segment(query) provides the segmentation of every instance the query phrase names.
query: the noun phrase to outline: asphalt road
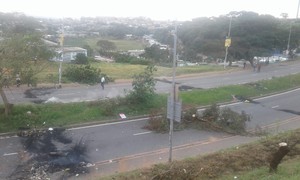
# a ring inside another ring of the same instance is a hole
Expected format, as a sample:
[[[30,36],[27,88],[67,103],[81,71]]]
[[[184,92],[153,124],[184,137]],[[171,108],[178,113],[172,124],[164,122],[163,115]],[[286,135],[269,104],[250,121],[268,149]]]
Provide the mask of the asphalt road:
[[[129,121],[121,121],[112,123],[73,128],[67,130],[68,135],[73,138],[74,143],[79,142],[81,139],[88,148],[89,160],[93,165],[91,168],[93,173],[103,175],[130,170],[135,168],[148,166],[155,163],[168,161],[168,157],[169,135],[151,132],[143,128],[146,123],[146,119],[137,119]],[[238,102],[228,105],[232,109],[238,112],[242,110],[251,115],[253,119],[247,125],[249,131],[253,131],[259,127],[260,130],[275,133],[291,129],[300,127],[299,106],[300,89],[267,97],[256,99],[254,103],[242,102]],[[228,134],[208,131],[200,131],[193,129],[188,129],[180,131],[175,131],[173,139],[174,153],[174,159],[180,159],[199,154],[217,151],[223,148],[235,146],[258,139],[258,137],[249,137],[233,136]],[[0,140],[0,162],[7,162],[0,165],[0,178],[3,178],[13,171],[22,158],[22,147],[20,144],[19,137],[2,137]]]
[[[4,89],[10,103],[30,103],[35,102],[39,103],[50,102],[61,102],[66,103],[70,102],[89,101],[110,98],[118,96],[124,96],[128,91],[132,89],[131,82],[126,83],[110,83],[106,85],[104,90],[101,89],[100,84],[92,86],[85,85],[69,86],[64,86],[60,89],[55,89],[54,87],[31,89],[24,86],[24,85],[20,88],[13,87],[9,89]],[[192,76],[180,76],[176,77],[176,83],[181,87],[186,90],[190,88],[201,88],[205,89],[218,87],[233,84],[242,84],[275,77],[285,76],[291,74],[300,73],[300,61],[293,61],[291,62],[287,62],[270,64],[267,66],[263,66],[260,73],[253,72],[251,68],[235,71],[228,71],[221,73],[216,73],[200,74]],[[171,90],[171,77],[157,77],[156,91],[159,93],[169,93]],[[1,98],[0,103],[3,103]]]
[[[73,138],[74,144],[82,139],[88,148],[89,160],[93,166],[91,166],[92,174],[105,175],[119,172],[126,171],[140,167],[146,167],[158,162],[167,162],[168,158],[169,135],[156,133],[146,130],[143,128],[146,123],[146,119],[138,119],[130,121],[122,121],[106,124],[97,125],[68,129],[67,134]],[[290,129],[300,128],[300,112],[299,105],[300,89],[259,99],[254,99],[255,103],[237,102],[228,106],[237,112],[244,111],[252,116],[251,120],[247,125],[249,131],[261,130],[276,133]],[[180,131],[175,131],[173,139],[173,159],[180,159],[196,155],[215,151],[253,141],[258,139],[258,137],[249,137],[233,136],[225,133],[221,133],[206,131],[200,131],[192,129],[187,129]],[[182,85],[190,86],[192,81],[193,87],[197,87],[206,88],[199,83],[205,81],[217,82],[223,78],[223,86],[229,77],[230,82],[241,83],[278,76],[294,73],[300,68],[300,64],[276,64],[263,68],[261,73],[255,73],[250,70],[241,71],[232,73],[226,73],[219,76],[214,75],[208,76],[201,80],[201,77],[181,78],[176,81]],[[15,170],[24,157],[24,150],[20,142],[20,138],[15,136],[11,137],[0,136],[0,179],[4,179]],[[121,88],[129,88],[130,84],[109,84],[102,92],[99,86],[92,86],[76,88],[72,87],[68,88],[56,89],[48,90],[52,92],[43,94],[39,90],[40,95],[36,98],[41,98],[46,96],[61,95],[60,99],[68,101],[68,97],[72,99],[75,92],[75,97],[79,97],[82,92],[89,98],[94,97],[91,94],[98,98],[100,93],[103,98],[108,94],[118,93]],[[157,88],[159,92],[166,90],[171,85],[168,83],[159,82],[163,84]],[[248,80],[239,80],[242,75]],[[21,89],[17,89],[21,96],[22,92]],[[89,175],[82,177],[82,179],[86,179]],[[209,87],[217,86],[212,83]],[[116,92],[112,91],[115,87]]]

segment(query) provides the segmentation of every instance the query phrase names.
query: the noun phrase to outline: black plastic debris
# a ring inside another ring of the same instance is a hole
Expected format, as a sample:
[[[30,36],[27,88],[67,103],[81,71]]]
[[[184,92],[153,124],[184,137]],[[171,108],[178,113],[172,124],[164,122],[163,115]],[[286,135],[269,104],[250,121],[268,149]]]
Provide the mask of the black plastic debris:
[[[73,143],[72,139],[67,133],[64,128],[35,129],[22,128],[18,134],[21,138],[21,141],[27,154],[28,159],[21,163],[12,174],[9,179],[27,180],[28,179],[48,179],[54,175],[56,175],[55,179],[67,179],[71,177],[89,172],[87,166],[90,163],[86,160],[87,158],[87,147],[82,138],[79,142]]]

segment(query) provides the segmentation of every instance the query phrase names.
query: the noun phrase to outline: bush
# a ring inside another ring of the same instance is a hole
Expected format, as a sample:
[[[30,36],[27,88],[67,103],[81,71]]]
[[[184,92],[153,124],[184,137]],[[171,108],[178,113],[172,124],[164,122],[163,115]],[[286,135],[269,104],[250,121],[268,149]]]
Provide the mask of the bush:
[[[246,122],[249,121],[250,121],[250,116],[243,111],[242,111],[240,115],[239,113],[235,112],[229,108],[224,108],[226,109],[223,109],[219,120],[216,122],[224,128],[234,132],[237,133],[242,133],[246,131]]]
[[[89,64],[88,58],[85,54],[81,53],[80,53],[78,54],[77,54],[75,59],[74,62],[76,64],[85,64],[85,65]]]
[[[90,84],[94,84],[99,82],[99,78],[101,75],[101,70],[90,66],[91,65],[87,65],[85,66],[71,66],[66,68],[63,74],[67,79],[73,82],[84,83]]]
[[[206,119],[204,120],[213,121],[217,121],[219,118],[220,114],[220,110],[219,106],[218,106],[215,104],[214,104],[210,106],[210,108],[205,109],[203,113],[202,114],[202,118]]]
[[[197,112],[197,108],[193,108],[186,110],[182,115],[182,119],[183,123],[191,123],[197,121],[198,117]]]
[[[152,65],[145,67],[145,71],[139,74],[134,76],[133,83],[132,81],[133,90],[129,92],[129,93],[127,96],[128,101],[132,104],[146,104],[146,105],[152,102],[153,99],[155,94],[155,86],[156,82],[153,75],[154,71],[156,71],[156,68]]]
[[[249,119],[251,119],[250,115],[246,114],[246,112],[242,111],[241,114],[234,111],[229,108],[220,109],[215,103],[208,108],[203,111],[202,115],[198,118],[196,119],[199,120],[202,124],[200,125],[204,128],[217,129],[225,131],[230,133],[239,134],[246,132],[246,122],[251,120]]]
[[[111,116],[115,115],[116,111],[115,111],[117,106],[118,107],[123,104],[123,100],[124,99],[116,97],[118,98],[116,98],[108,99],[103,101],[101,104],[101,105],[103,109],[103,115],[107,116]]]
[[[169,124],[166,117],[165,116],[161,116],[159,111],[152,111],[151,113],[150,111],[149,117],[148,124],[144,126],[144,128],[153,131],[163,133],[167,132],[169,129]]]

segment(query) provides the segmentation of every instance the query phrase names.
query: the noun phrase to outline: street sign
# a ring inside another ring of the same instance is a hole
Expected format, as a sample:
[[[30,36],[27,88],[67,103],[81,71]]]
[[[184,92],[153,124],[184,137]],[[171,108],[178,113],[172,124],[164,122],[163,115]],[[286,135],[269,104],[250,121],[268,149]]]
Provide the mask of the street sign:
[[[181,116],[182,102],[180,101],[175,102],[175,114],[174,111],[174,101],[172,97],[173,96],[169,96],[168,98],[167,111],[167,118],[169,119],[173,119],[173,117],[176,122],[181,122]]]
[[[231,45],[231,38],[229,37],[228,39],[228,36],[225,40],[225,47],[230,47]]]

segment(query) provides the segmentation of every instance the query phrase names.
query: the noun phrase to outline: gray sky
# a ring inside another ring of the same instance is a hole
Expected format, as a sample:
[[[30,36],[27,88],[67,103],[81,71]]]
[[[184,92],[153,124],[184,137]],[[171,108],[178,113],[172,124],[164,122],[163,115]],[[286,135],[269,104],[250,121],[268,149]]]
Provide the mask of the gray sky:
[[[227,14],[231,11],[252,11],[261,14],[269,14],[279,18],[281,13],[287,13],[289,18],[295,18],[297,13],[298,4],[298,0],[83,0],[79,1],[73,0],[0,0],[0,12],[22,12],[28,15],[33,16],[48,17],[63,18],[70,17],[74,18],[103,16],[126,17],[148,17],[155,20],[190,20],[197,17],[216,17]]]

